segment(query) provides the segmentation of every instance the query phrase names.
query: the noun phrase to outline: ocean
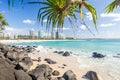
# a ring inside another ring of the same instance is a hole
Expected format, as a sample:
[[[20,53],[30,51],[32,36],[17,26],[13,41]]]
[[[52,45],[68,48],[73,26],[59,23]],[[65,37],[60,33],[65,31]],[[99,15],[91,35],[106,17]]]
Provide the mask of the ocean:
[[[29,46],[42,46],[47,47],[54,48],[62,50],[66,50],[71,51],[74,53],[71,55],[77,57],[78,61],[80,64],[79,68],[80,67],[84,67],[87,68],[91,67],[103,69],[103,73],[104,71],[106,72],[107,70],[107,74],[111,76],[112,78],[112,79],[116,80],[120,80],[120,40],[55,40],[51,41],[45,41],[29,42],[22,42],[10,43],[6,43],[12,45]],[[106,55],[106,57],[102,59],[96,59],[92,57],[92,53],[94,52],[97,52],[102,54],[105,55]],[[114,56],[118,56],[119,57],[114,57]]]

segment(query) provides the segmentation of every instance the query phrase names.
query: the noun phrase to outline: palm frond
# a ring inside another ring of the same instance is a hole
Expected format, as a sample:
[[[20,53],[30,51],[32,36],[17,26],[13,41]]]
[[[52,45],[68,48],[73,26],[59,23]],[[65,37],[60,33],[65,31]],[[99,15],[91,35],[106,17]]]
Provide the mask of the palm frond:
[[[118,4],[116,4],[116,1],[111,2],[105,9],[105,12],[107,13],[114,12],[112,11],[118,7]]]

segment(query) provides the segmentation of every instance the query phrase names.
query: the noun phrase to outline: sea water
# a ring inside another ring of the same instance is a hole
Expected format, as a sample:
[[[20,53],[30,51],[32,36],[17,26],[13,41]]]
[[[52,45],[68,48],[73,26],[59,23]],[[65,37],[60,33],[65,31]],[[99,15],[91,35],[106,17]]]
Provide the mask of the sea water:
[[[80,65],[79,67],[89,68],[89,67],[105,69],[112,78],[112,79],[116,80],[120,80],[120,40],[54,40],[52,41],[43,41],[31,42],[27,42],[11,43],[8,44],[14,45],[31,46],[42,46],[54,48],[59,49],[72,51],[73,53],[72,55],[77,57],[78,59],[78,63],[79,61]],[[92,54],[93,52],[97,52],[102,54],[105,55],[106,55],[106,57],[102,59],[96,59],[92,58]],[[114,57],[114,56],[118,56],[119,57]],[[104,70],[103,71],[104,73]]]

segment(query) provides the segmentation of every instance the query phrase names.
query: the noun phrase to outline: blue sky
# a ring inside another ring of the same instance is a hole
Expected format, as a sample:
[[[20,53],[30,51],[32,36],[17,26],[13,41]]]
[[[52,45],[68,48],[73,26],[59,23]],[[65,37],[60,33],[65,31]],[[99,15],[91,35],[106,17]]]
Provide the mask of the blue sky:
[[[107,0],[88,0],[90,4],[91,4],[96,8],[98,15],[98,23],[97,21],[98,34],[96,31],[94,27],[93,23],[91,19],[91,15],[88,11],[84,10],[83,10],[87,15],[85,16],[85,20],[87,24],[90,28],[91,30],[95,35],[96,36],[91,35],[89,31],[86,28],[86,27],[80,24],[80,20],[76,23],[79,28],[80,29],[76,30],[76,37],[81,38],[120,38],[120,8],[116,9],[113,13],[107,14],[105,14],[105,10],[104,12],[105,6],[111,1]],[[14,3],[16,4],[15,6],[12,10],[12,7],[9,11],[8,7],[7,0],[0,0],[0,12],[3,13],[6,19],[10,25],[9,27],[6,27],[6,31],[4,32],[10,33],[12,35],[25,34],[29,34],[29,30],[31,29],[35,29],[37,35],[38,30],[42,29],[44,30],[46,29],[42,27],[37,25],[37,13],[39,9],[40,5],[34,5],[26,4],[27,1],[35,1],[33,0],[23,0],[26,1],[23,5],[23,7],[22,8],[19,2],[18,2],[19,0]],[[71,25],[70,23],[66,21],[64,27],[64,34],[67,36],[74,36],[73,31],[73,30],[70,25]],[[47,21],[45,20],[44,20],[45,22]],[[79,18],[79,15],[78,16]]]

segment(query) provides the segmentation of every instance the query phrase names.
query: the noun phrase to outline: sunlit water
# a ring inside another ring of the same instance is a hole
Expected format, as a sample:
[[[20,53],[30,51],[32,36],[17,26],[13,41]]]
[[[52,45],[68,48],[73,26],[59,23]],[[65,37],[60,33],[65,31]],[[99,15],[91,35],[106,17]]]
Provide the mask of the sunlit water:
[[[95,67],[102,67],[107,70],[108,74],[114,78],[114,80],[120,80],[120,58],[118,58],[112,57],[114,56],[118,56],[120,57],[120,55],[117,54],[120,54],[120,40],[69,40],[63,41],[57,40],[59,41],[48,41],[32,42],[27,42],[11,43],[7,43],[13,45],[17,45],[28,46],[26,45],[33,46],[42,46],[54,48],[68,50],[73,52],[73,56],[76,56],[78,59],[79,64],[80,62],[80,67],[92,67],[90,66]],[[92,58],[92,53],[94,52],[98,52],[105,55],[107,56],[103,59],[96,59]]]

